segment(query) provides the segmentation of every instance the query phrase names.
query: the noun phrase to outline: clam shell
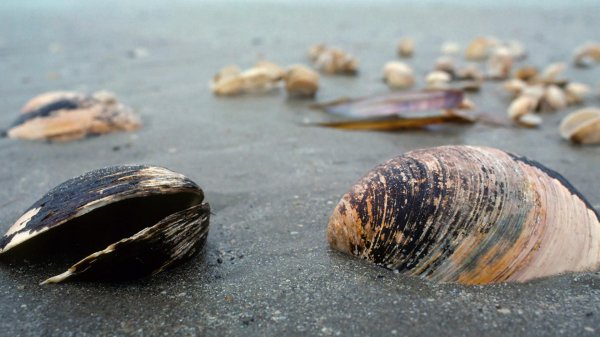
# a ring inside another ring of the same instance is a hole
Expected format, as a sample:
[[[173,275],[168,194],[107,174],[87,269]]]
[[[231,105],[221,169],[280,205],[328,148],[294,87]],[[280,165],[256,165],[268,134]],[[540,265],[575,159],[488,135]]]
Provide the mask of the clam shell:
[[[132,109],[119,103],[114,95],[106,92],[98,92],[91,96],[76,92],[61,91],[42,94],[32,99],[22,108],[20,116],[15,120],[6,133],[8,137],[16,139],[35,140],[64,141],[76,140],[88,136],[99,135],[119,131],[135,131],[141,126],[141,121]]]
[[[480,284],[515,281],[519,282],[571,271],[584,271],[596,268],[600,261],[600,228],[599,215],[578,191],[560,175],[536,162],[492,148],[464,146],[446,146],[409,152],[379,165],[367,174],[344,195],[331,216],[327,231],[327,238],[332,247],[345,253],[365,259],[390,269],[440,282],[457,282],[465,284]]]
[[[64,251],[80,260],[64,273],[48,279],[46,283],[60,282],[73,277],[106,278],[130,278],[158,272],[191,256],[200,250],[206,239],[208,231],[210,209],[208,204],[202,202],[204,197],[202,190],[193,182],[184,176],[164,168],[149,166],[117,166],[92,171],[67,181],[54,188],[29,208],[15,223],[0,240],[0,256],[38,257],[42,254],[56,254]]]
[[[578,110],[567,115],[562,121],[559,127],[560,134],[564,139],[568,139],[575,143],[586,144],[596,144],[600,143],[600,109],[592,107]]]

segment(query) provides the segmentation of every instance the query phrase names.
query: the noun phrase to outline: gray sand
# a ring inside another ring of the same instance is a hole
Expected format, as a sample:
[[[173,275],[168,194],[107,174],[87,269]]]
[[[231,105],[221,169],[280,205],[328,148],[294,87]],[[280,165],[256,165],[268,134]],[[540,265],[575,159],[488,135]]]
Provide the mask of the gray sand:
[[[406,34],[417,39],[417,54],[409,61],[421,75],[430,69],[444,40],[454,40],[464,45],[477,34],[523,40],[531,54],[526,63],[540,65],[569,59],[574,46],[597,37],[600,27],[600,7],[465,7],[445,5],[344,5],[337,3],[307,7],[290,4],[194,4],[188,1],[146,5],[141,1],[126,6],[117,1],[84,4],[74,1],[35,5],[10,0],[0,5],[0,125],[10,125],[24,102],[38,93],[56,89],[111,90],[141,113],[146,126],[136,134],[118,134],[65,144],[51,144],[0,139],[1,170],[0,217],[3,232],[33,202],[58,183],[94,168],[123,163],[144,163],[164,166],[185,174],[203,186],[214,212],[206,253],[183,266],[148,279],[116,284],[76,283],[52,286],[36,285],[61,266],[0,265],[0,336],[55,335],[67,336],[128,335],[144,336],[171,335],[241,336],[246,335],[412,335],[499,336],[598,335],[600,331],[600,273],[573,274],[520,284],[469,287],[451,284],[441,285],[399,275],[329,250],[323,234],[332,206],[355,180],[375,164],[411,149],[448,144],[488,145],[527,155],[564,174],[599,209],[600,202],[598,171],[600,147],[572,146],[558,137],[557,125],[568,110],[546,115],[541,130],[498,128],[480,125],[395,133],[348,132],[298,125],[306,116],[308,102],[287,100],[284,92],[232,98],[213,98],[207,87],[208,80],[222,66],[233,63],[248,68],[262,55],[280,64],[305,63],[305,49],[321,40],[346,48],[359,58],[362,70],[358,77],[323,77],[318,100],[388,91],[380,79],[381,66],[395,57],[394,44],[398,37]],[[487,83],[483,93],[471,97],[484,110],[503,117],[509,100],[495,83]],[[590,70],[568,69],[566,76],[596,86],[600,72],[599,67]],[[133,48],[146,48],[148,57],[133,58],[128,55]],[[599,105],[598,95],[587,101]]]

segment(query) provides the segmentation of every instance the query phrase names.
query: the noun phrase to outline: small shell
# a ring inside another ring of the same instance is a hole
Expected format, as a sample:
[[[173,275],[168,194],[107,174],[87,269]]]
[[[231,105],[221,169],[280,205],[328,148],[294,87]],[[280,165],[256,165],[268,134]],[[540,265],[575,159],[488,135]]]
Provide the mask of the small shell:
[[[447,41],[442,44],[441,49],[441,53],[445,55],[455,55],[459,53],[460,51],[460,45],[454,42],[450,41]]]
[[[457,282],[465,284],[483,284],[501,282],[520,282],[572,271],[585,271],[597,268],[600,262],[600,224],[598,215],[581,194],[559,174],[531,160],[491,148],[464,146],[444,146],[410,152],[379,165],[365,175],[344,195],[331,216],[327,231],[327,238],[332,248],[408,275],[414,275],[440,282]]]
[[[515,60],[522,60],[522,59],[526,58],[527,54],[526,50],[524,46],[521,42],[514,40],[510,40],[505,43],[505,46],[508,50],[514,61]]]
[[[428,88],[433,89],[440,89],[447,88],[449,83],[451,79],[451,75],[446,72],[442,71],[434,71],[430,73],[429,73],[426,78],[427,86]]]
[[[503,85],[504,90],[513,95],[513,96],[517,96],[521,94],[525,89],[528,85],[523,81],[519,79],[515,78],[516,79],[511,79],[504,82]]]
[[[255,67],[242,71],[236,66],[227,66],[220,70],[214,77],[210,85],[211,89],[215,95],[222,96],[227,96],[238,95],[247,92],[266,92],[276,87],[278,82],[283,78],[283,69],[274,63],[266,61],[259,61]]]
[[[596,144],[600,143],[600,109],[594,107],[590,108],[585,108],[571,113],[563,119],[560,125],[559,130],[562,137],[575,143],[586,144]]]
[[[534,67],[530,66],[525,66],[516,70],[514,76],[517,79],[521,80],[525,82],[531,82],[535,80],[538,77],[539,73],[538,69]]]
[[[242,93],[242,88],[243,82],[239,76],[241,72],[240,68],[234,65],[230,65],[223,68],[214,76],[210,85],[212,90],[215,95],[223,96],[236,95]]]
[[[590,66],[594,64],[600,63],[600,44],[591,42],[579,47],[574,53],[574,57],[573,61],[576,66],[581,67],[586,67]]]
[[[264,60],[260,60],[262,61],[257,62],[255,66],[257,68],[261,68],[265,70],[266,70],[269,75],[269,76],[273,81],[277,81],[281,80],[285,76],[286,72],[287,71],[278,65],[272,62]]]
[[[516,122],[521,125],[526,127],[533,128],[537,127],[541,125],[543,121],[541,117],[537,114],[528,113],[518,117],[518,119],[516,119]]]
[[[544,102],[551,110],[559,110],[565,108],[567,105],[567,99],[562,89],[555,85],[550,85],[546,87],[543,98]]]
[[[385,64],[383,71],[384,75],[384,79],[388,86],[392,88],[406,89],[414,86],[415,82],[415,78],[412,70],[409,66],[402,62],[393,61]]]
[[[63,273],[44,281],[50,283],[60,282],[71,278],[128,278],[157,273],[197,253],[206,239],[208,231],[209,205],[203,202],[203,192],[196,184],[182,175],[160,167],[144,166],[118,166],[92,171],[65,182],[50,191],[23,214],[0,240],[0,254],[17,256],[39,258],[45,254],[68,253],[76,260],[82,259]]]
[[[488,63],[488,74],[490,78],[495,79],[505,79],[509,77],[512,68],[513,58],[510,52],[506,47],[500,47],[495,49]]]
[[[541,76],[542,81],[543,81],[548,84],[555,83],[558,81],[558,77],[563,73],[566,68],[566,64],[564,63],[554,63],[546,67]]]
[[[322,44],[320,44],[309,48],[309,58],[313,61],[316,68],[325,73],[330,74],[356,74],[358,70],[358,62],[356,58],[340,48],[329,47]]]
[[[105,134],[120,131],[135,131],[141,126],[141,121],[132,109],[118,102],[114,94],[103,91],[95,93],[89,97],[81,92],[50,92],[35,97],[25,104],[20,115],[7,132],[8,138],[32,140],[67,141],[77,140],[90,136]]]
[[[518,120],[521,117],[534,111],[538,104],[538,100],[534,97],[527,95],[522,95],[514,100],[509,107],[507,112],[509,117],[514,120]]]
[[[582,103],[585,98],[591,90],[589,86],[585,84],[573,82],[571,82],[566,85],[564,89],[568,105],[570,105]]]
[[[319,74],[311,69],[303,65],[293,65],[288,68],[285,78],[285,86],[289,95],[296,96],[314,97],[319,87]]]
[[[399,56],[405,58],[412,57],[414,53],[415,45],[414,40],[410,38],[401,38],[398,44],[397,51]]]
[[[489,48],[493,45],[493,41],[486,37],[478,37],[472,41],[467,47],[465,54],[466,59],[474,61],[479,61],[483,60],[487,58],[489,53]]]
[[[460,68],[456,70],[455,75],[456,79],[461,80],[470,80],[476,82],[481,82],[484,80],[484,76],[482,72],[478,66],[474,64],[473,64]]]

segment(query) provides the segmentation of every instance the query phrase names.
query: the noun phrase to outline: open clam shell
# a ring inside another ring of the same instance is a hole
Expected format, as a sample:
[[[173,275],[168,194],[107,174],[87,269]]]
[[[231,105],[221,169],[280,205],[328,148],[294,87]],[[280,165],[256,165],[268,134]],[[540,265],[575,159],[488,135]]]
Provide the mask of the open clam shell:
[[[118,102],[114,94],[106,92],[99,92],[89,95],[77,92],[59,91],[46,93],[35,97],[25,104],[19,116],[8,129],[6,133],[9,138],[31,140],[68,141],[77,140],[88,136],[99,135],[119,131],[135,131],[141,126],[141,121],[132,109]]]
[[[48,279],[44,283],[54,283],[77,277],[121,279],[130,278],[156,273],[193,255],[201,249],[208,235],[210,209],[208,203],[203,203],[204,195],[200,187],[184,176],[161,167],[143,166],[117,166],[92,171],[60,184],[31,206],[15,223],[0,240],[0,255],[12,255],[35,258],[45,254],[51,255],[60,252],[68,252],[70,258],[82,259],[64,273]]]
[[[331,216],[327,232],[327,238],[332,247],[348,254],[365,259],[387,268],[441,282],[457,282],[465,284],[482,284],[499,282],[524,281],[571,271],[584,271],[597,268],[600,262],[600,228],[599,215],[580,193],[560,175],[536,162],[492,148],[464,146],[446,146],[409,152],[381,164],[368,173],[344,195]]]

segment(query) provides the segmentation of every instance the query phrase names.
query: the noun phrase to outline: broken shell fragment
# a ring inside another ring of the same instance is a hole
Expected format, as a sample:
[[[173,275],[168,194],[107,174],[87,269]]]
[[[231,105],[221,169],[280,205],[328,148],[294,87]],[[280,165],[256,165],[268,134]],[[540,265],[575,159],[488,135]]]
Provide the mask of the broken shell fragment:
[[[583,45],[576,49],[573,60],[574,64],[579,67],[588,67],[594,64],[600,63],[600,44],[592,42]]]
[[[406,89],[414,86],[415,82],[415,78],[412,70],[409,66],[402,62],[397,62],[393,61],[385,64],[383,71],[384,75],[384,79],[387,85],[392,88]]]
[[[327,230],[327,238],[332,248],[353,256],[364,259],[389,269],[439,282],[456,282],[464,284],[484,284],[502,282],[519,282],[574,271],[587,271],[597,268],[600,262],[600,228],[599,215],[590,204],[564,177],[534,161],[492,148],[465,146],[444,146],[413,151],[392,159],[376,167],[359,180],[342,198],[330,218]]]
[[[289,95],[294,96],[299,96],[314,97],[319,87],[319,74],[311,69],[303,65],[293,65],[289,67],[285,76],[285,87]]]
[[[397,51],[399,56],[405,58],[412,57],[414,53],[415,45],[414,40],[410,38],[402,38],[398,43]]]
[[[569,114],[563,119],[560,125],[559,130],[562,137],[575,143],[584,144],[596,144],[600,143],[600,109],[596,108],[584,108]]]
[[[161,167],[145,166],[117,166],[92,171],[60,184],[31,206],[15,223],[0,240],[0,256],[19,256],[28,259],[67,254],[69,260],[80,260],[63,273],[48,279],[43,283],[54,283],[77,278],[104,279],[125,279],[157,273],[192,256],[202,248],[208,233],[210,207],[203,200],[203,192],[196,184],[184,176]]]
[[[102,91],[89,95],[77,92],[50,92],[35,97],[25,104],[20,115],[7,132],[8,138],[31,140],[66,141],[78,140],[90,136],[100,135],[120,131],[135,131],[141,126],[141,121],[132,109],[118,102],[116,97],[113,93]]]

